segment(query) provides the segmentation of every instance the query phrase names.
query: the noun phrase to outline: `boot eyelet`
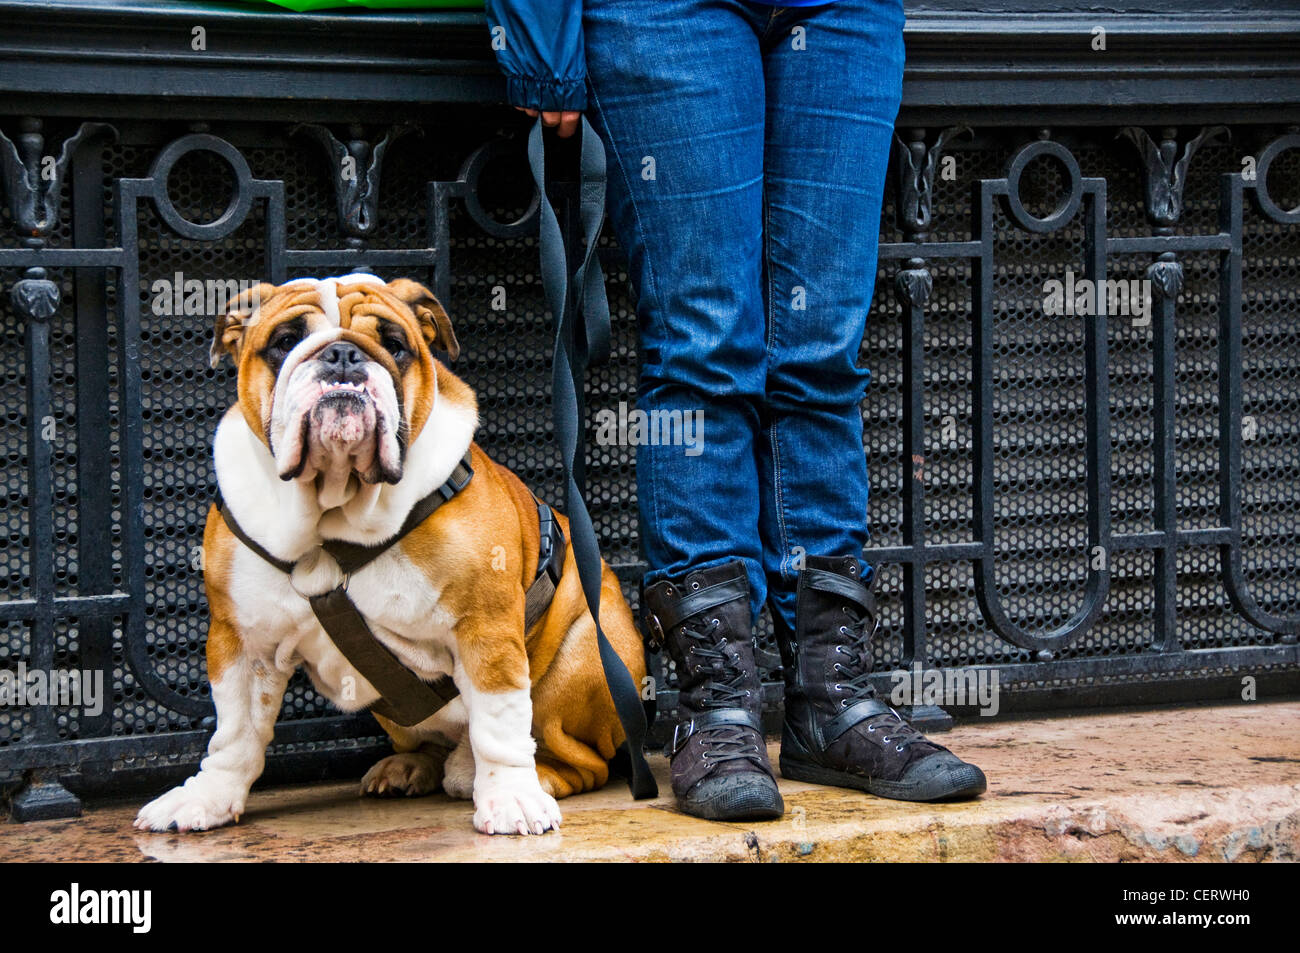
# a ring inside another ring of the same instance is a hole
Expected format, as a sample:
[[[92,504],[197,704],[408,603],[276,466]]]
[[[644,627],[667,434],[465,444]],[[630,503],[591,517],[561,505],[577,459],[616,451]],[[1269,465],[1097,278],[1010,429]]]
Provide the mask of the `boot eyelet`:
[[[840,684],[836,684],[832,688],[837,692],[843,692],[843,686]]]
[[[690,585],[691,590],[698,590],[700,587],[700,583],[698,581],[693,581]]]
[[[841,699],[838,706],[842,709],[847,708],[848,704],[848,699]]]
[[[833,666],[833,671],[839,674],[843,674],[841,664],[837,662]]]
[[[882,737],[882,743],[888,744],[890,742],[890,738],[887,735]]]
[[[895,747],[896,752],[900,752],[900,753],[904,750],[902,745],[899,745]]]
[[[850,630],[845,626],[839,626],[839,633],[842,635],[848,635]]]
[[[876,726],[874,725],[868,725],[867,729],[869,733],[874,733],[876,730]]]

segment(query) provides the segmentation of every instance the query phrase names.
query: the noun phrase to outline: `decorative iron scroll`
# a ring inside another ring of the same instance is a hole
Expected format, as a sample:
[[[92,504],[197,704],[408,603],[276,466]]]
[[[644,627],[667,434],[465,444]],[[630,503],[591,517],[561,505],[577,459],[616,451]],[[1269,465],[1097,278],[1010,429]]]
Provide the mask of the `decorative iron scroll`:
[[[888,569],[882,595],[886,614],[879,687],[899,668],[998,664],[1008,682],[1029,684],[1300,665],[1300,575],[1283,554],[1252,570],[1242,554],[1300,545],[1300,462],[1278,465],[1273,531],[1248,533],[1242,494],[1261,480],[1243,468],[1252,420],[1244,408],[1243,360],[1268,360],[1270,441],[1300,438],[1300,331],[1266,331],[1253,351],[1242,342],[1247,230],[1266,228],[1300,253],[1300,209],[1270,191],[1270,171],[1299,169],[1300,132],[1269,133],[1247,171],[1223,160],[1256,132],[1221,128],[1008,132],[958,127],[899,131],[884,235],[877,288],[895,293],[901,322],[880,293],[864,350],[878,363],[863,422],[888,450],[871,454],[876,538],[866,558]],[[13,582],[0,618],[11,630],[6,659],[42,669],[72,659],[111,670],[114,698],[105,714],[71,719],[52,710],[0,711],[0,773],[151,757],[192,757],[212,727],[195,632],[207,609],[194,591],[195,568],[158,569],[201,541],[201,523],[171,528],[163,517],[179,493],[193,509],[211,492],[205,468],[216,403],[193,409],[158,395],[199,385],[204,328],[147,306],[159,270],[201,261],[210,249],[255,249],[255,280],[362,269],[419,276],[482,332],[468,371],[484,397],[503,411],[484,415],[483,440],[538,483],[555,478],[543,405],[546,315],[535,282],[536,194],[505,215],[482,189],[490,165],[519,159],[521,141],[492,135],[440,178],[426,175],[433,139],[416,126],[265,126],[266,142],[197,124],[171,141],[127,141],[104,123],[83,123],[62,143],[47,142],[42,120],[0,121],[6,237],[0,237],[4,371],[26,378],[26,392],[6,397],[5,412],[23,420],[21,445],[8,446],[7,499],[0,502]],[[632,600],[638,571],[630,450],[601,447],[589,467],[594,514]],[[1217,445],[1212,513],[1189,525],[1179,470],[1187,402],[1212,402]],[[1113,313],[1109,291],[1094,294],[1089,313],[1047,319],[1040,286],[1063,269],[1095,289],[1129,272],[1150,284],[1146,323]],[[1185,591],[1211,583],[1179,561],[1203,547],[1217,548],[1220,593],[1250,635],[1214,648],[1187,646],[1180,604],[1204,614],[1217,597]],[[288,702],[276,744],[324,745],[373,736],[368,720],[324,712],[303,691]],[[591,408],[635,400],[634,305],[618,295],[615,361],[592,372]],[[1190,378],[1182,371],[1188,309],[1213,308],[1214,369]],[[1017,452],[1049,461],[1026,477],[1007,464],[1017,401],[1060,426],[1037,430]],[[1137,636],[1119,638],[1104,626],[1119,585],[1135,606]],[[1108,199],[1122,175],[1143,216],[1117,231]],[[76,450],[59,449],[44,431],[55,420],[75,429]],[[1151,361],[1138,388],[1116,348]],[[1188,185],[1214,157],[1218,191]],[[182,488],[166,485],[170,459],[188,460]],[[401,206],[381,201],[397,175],[408,183]],[[1133,518],[1125,493],[1149,500],[1150,517]],[[1294,307],[1298,269],[1276,286]],[[1144,388],[1140,424],[1123,401]],[[969,219],[953,213],[958,192],[969,195]],[[1251,585],[1290,572],[1263,597]],[[942,385],[949,401],[937,413],[929,390]],[[453,247],[476,265],[453,271]],[[1140,347],[1117,336],[1127,327],[1142,332]],[[1043,248],[1053,249],[1050,269],[1034,263]],[[1104,154],[1108,174],[1089,174]],[[63,371],[71,343],[76,373]],[[214,200],[217,177],[231,186]],[[1120,471],[1140,460],[1139,477]]]

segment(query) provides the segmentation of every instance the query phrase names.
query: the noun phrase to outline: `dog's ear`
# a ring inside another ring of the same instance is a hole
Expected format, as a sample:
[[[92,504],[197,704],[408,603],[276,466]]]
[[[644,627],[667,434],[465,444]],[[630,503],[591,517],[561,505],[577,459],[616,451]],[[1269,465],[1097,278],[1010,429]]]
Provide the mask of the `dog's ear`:
[[[238,365],[240,348],[242,344],[247,321],[277,290],[274,285],[264,282],[242,292],[228,304],[230,309],[216,317],[213,337],[210,348],[210,366],[216,368],[223,356],[229,354],[233,362]]]
[[[461,351],[447,312],[431,291],[421,284],[409,279],[398,279],[388,283],[387,288],[395,296],[411,307],[419,322],[423,336],[430,346],[444,351],[451,360],[455,360]]]

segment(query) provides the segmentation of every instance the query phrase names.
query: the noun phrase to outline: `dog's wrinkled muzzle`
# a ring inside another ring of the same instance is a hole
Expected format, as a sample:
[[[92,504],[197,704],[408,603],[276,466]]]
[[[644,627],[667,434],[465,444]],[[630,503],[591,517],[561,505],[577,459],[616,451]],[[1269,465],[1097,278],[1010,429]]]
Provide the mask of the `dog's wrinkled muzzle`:
[[[402,474],[402,456],[399,438],[401,419],[392,370],[369,350],[364,339],[347,331],[336,329],[306,338],[287,358],[278,377],[272,413],[271,444],[282,480],[325,478],[326,483],[345,482],[353,473],[366,483],[397,482]]]

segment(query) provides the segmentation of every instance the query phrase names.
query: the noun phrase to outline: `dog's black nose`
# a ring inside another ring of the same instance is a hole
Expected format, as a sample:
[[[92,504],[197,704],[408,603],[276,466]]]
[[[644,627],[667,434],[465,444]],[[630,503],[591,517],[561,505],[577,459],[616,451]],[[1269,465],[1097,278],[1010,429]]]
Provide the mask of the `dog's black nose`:
[[[333,369],[340,371],[345,371],[366,363],[366,358],[363,352],[353,343],[346,341],[337,341],[326,348],[319,354],[318,360]]]

